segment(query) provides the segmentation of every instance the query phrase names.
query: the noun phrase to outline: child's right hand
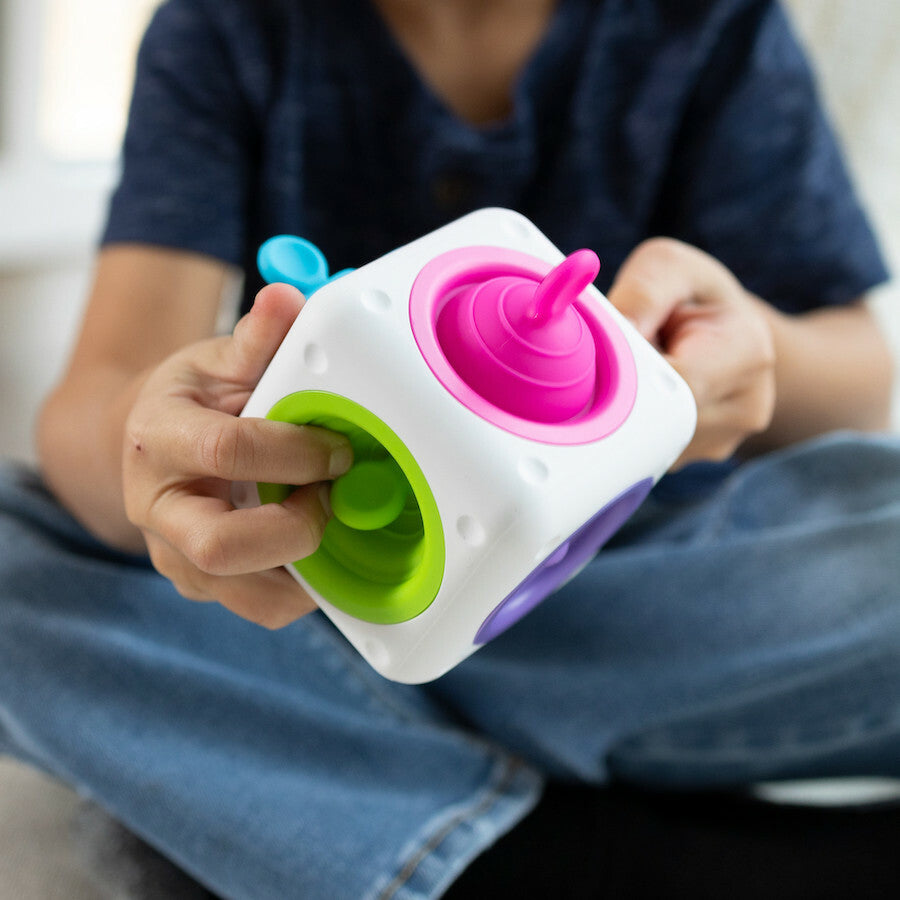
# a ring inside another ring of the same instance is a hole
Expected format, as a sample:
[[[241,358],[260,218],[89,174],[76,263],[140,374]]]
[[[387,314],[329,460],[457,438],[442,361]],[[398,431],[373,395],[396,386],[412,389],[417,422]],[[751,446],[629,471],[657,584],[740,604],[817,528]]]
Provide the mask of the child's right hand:
[[[123,490],[127,517],[142,531],[153,564],[188,599],[216,600],[240,616],[270,628],[280,628],[315,608],[313,602],[282,567],[313,552],[318,547],[328,516],[328,481],[348,470],[353,460],[347,438],[321,429],[237,416],[302,306],[302,294],[284,285],[273,285],[261,290],[251,311],[239,321],[231,336],[194,343],[165,360],[148,375],[126,421],[123,455]],[[300,485],[285,501],[250,509],[235,509],[230,502],[231,482],[247,480]]]

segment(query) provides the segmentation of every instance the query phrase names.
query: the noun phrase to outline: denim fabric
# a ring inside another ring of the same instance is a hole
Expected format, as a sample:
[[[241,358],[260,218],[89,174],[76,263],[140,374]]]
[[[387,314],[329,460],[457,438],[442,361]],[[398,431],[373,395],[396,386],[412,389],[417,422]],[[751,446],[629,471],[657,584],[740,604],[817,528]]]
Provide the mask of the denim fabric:
[[[523,815],[538,799],[539,775],[485,738],[462,731],[423,693],[386,682],[369,669],[320,614],[274,634],[252,625],[213,605],[186,602],[143,561],[117,556],[96,543],[52,503],[38,482],[20,471],[3,471],[0,500],[0,747],[77,787],[223,897],[256,900],[387,897],[409,900],[434,896],[471,857]]]
[[[7,467],[0,483],[0,748],[75,785],[217,893],[234,900],[326,900],[437,897],[469,861],[531,809],[547,777],[603,782],[613,777],[662,786],[722,786],[755,780],[843,774],[900,774],[900,443],[896,438],[835,435],[748,463],[708,497],[671,502],[652,497],[581,575],[514,627],[439,681],[421,688],[391,684],[370,671],[319,613],[272,634],[217,607],[183,600],[143,560],[121,556],[96,543],[53,502],[33,475]]]
[[[848,774],[900,775],[900,439],[836,434],[752,461],[736,469],[719,489],[703,497],[665,503],[653,495],[587,569],[495,645],[438,681],[433,692],[548,773],[601,781],[612,776],[672,787],[735,785],[760,780]],[[539,727],[530,696],[537,697],[553,727]]]

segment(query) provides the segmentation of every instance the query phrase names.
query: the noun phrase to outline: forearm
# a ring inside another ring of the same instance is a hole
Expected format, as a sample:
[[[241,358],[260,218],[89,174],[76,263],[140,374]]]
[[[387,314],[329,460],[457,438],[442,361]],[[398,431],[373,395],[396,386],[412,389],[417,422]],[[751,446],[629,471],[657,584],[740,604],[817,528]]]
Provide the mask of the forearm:
[[[776,369],[776,406],[769,429],[744,444],[743,451],[751,453],[769,450],[837,429],[872,431],[885,429],[889,422],[893,362],[887,344],[867,306],[861,303],[845,307],[827,308],[796,316],[790,316],[760,302],[763,313],[770,325],[775,343]]]
[[[174,351],[211,334],[228,271],[223,263],[193,254],[139,245],[120,245],[104,249],[99,256],[94,281],[82,328],[66,373],[40,412],[37,437],[39,459],[47,485],[80,522],[104,541],[129,551],[144,551],[144,540],[125,515],[122,488],[122,447],[125,422],[148,374]]]
[[[145,552],[144,540],[139,530],[132,525],[125,515],[122,487],[122,451],[124,423],[145,376],[110,367],[97,369],[65,381],[49,396],[38,419],[37,440],[39,462],[45,482],[63,504],[88,530],[110,545],[132,552]]]

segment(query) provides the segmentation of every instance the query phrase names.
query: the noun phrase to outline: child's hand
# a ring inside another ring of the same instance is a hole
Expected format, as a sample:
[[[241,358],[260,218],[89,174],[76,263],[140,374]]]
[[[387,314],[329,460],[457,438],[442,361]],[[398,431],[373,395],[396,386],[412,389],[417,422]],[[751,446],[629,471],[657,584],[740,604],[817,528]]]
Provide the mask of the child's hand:
[[[149,374],[126,422],[123,470],[125,506],[129,519],[142,530],[153,565],[189,599],[218,601],[241,616],[273,629],[285,625],[315,608],[311,600],[281,566],[311,554],[318,547],[327,519],[327,481],[346,471],[353,459],[347,439],[324,430],[237,416],[302,306],[302,294],[283,285],[272,285],[261,291],[251,312],[239,321],[232,336],[207,340],[176,353]],[[236,510],[230,503],[231,482],[247,480],[300,485],[283,503]]]
[[[624,262],[608,295],[612,303],[635,324],[641,334],[657,347],[690,386],[698,406],[698,425],[693,439],[675,466],[702,459],[722,460],[730,456],[750,436],[765,430],[771,422],[775,403],[775,353],[773,335],[760,301],[748,293],[727,268],[700,250],[675,240],[659,238],[643,242]]]

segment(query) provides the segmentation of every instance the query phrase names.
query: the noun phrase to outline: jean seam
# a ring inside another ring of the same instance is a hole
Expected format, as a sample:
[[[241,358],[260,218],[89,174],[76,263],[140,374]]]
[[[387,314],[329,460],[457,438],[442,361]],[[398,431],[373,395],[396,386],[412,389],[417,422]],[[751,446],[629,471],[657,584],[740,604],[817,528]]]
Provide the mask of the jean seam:
[[[747,726],[739,727],[701,741],[679,741],[678,746],[668,742],[664,731],[650,739],[627,742],[619,747],[627,747],[629,751],[638,751],[642,757],[656,761],[669,760],[676,761],[702,756],[704,762],[717,759],[750,759],[758,753],[770,756],[774,753],[781,756],[792,750],[804,754],[812,747],[827,749],[833,745],[839,745],[849,737],[864,736],[868,739],[889,736],[897,733],[900,725],[900,707],[896,707],[892,712],[875,717],[863,715],[843,718],[832,723],[828,730],[806,735],[801,731],[781,728],[764,730]],[[739,744],[721,739],[722,734],[741,735],[745,740]],[[788,732],[793,735],[788,741],[783,738]]]
[[[688,733],[679,737],[679,730],[690,726],[676,720],[656,726],[647,737],[638,736],[614,744],[614,753],[638,753],[642,759],[656,762],[667,761],[683,761],[688,758],[701,758],[705,764],[713,760],[752,760],[762,753],[786,758],[789,749],[795,755],[808,752],[810,747],[826,748],[830,745],[838,745],[850,736],[859,735],[876,736],[897,733],[900,722],[900,704],[889,711],[882,710],[873,720],[872,715],[860,714],[829,721],[827,727],[805,735],[802,729],[787,729],[783,726],[741,725],[729,730],[706,730],[702,741]],[[770,694],[766,686],[742,691],[740,701],[745,705]],[[801,689],[817,680],[814,674],[792,679],[792,687]],[[843,659],[840,671],[849,671],[863,656],[857,654]],[[713,704],[704,710],[707,715],[723,711],[721,704]],[[742,737],[740,744],[734,741],[734,734]],[[789,740],[785,740],[786,733],[796,734]],[[729,733],[733,740],[722,740]],[[703,718],[695,712],[692,719]]]
[[[471,802],[442,823],[410,853],[397,872],[385,887],[376,889],[371,895],[372,900],[394,900],[403,889],[407,887],[424,861],[437,852],[444,843],[456,832],[486,815],[522,777],[530,778],[536,787],[541,784],[539,777],[522,761],[512,757],[497,758],[487,785],[476,793]],[[535,792],[533,803],[537,802],[540,793]],[[434,887],[439,888],[439,884],[435,882]]]

